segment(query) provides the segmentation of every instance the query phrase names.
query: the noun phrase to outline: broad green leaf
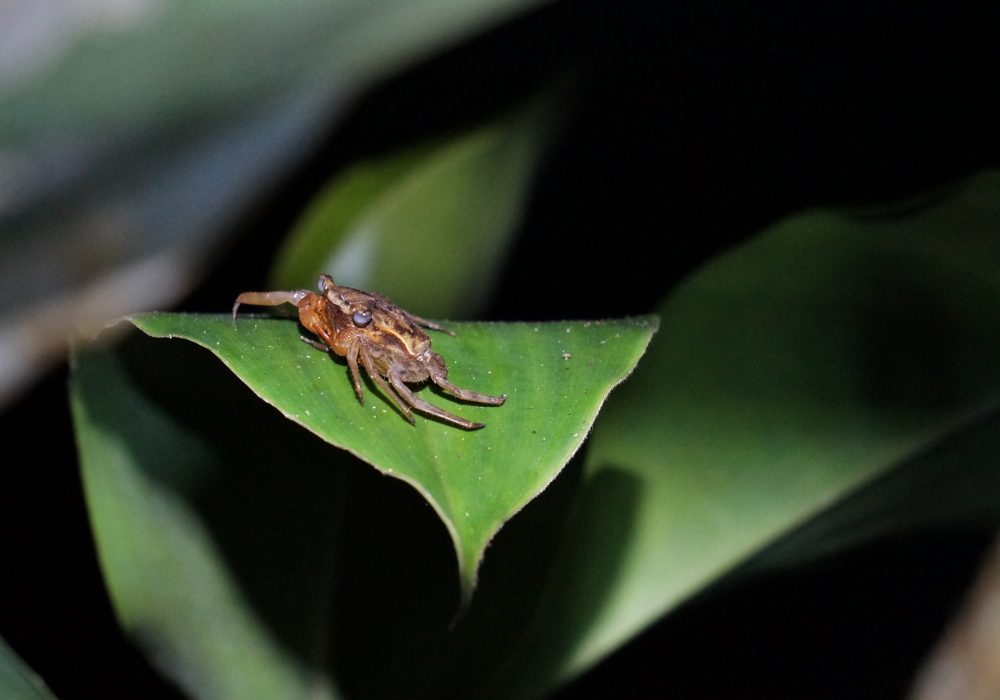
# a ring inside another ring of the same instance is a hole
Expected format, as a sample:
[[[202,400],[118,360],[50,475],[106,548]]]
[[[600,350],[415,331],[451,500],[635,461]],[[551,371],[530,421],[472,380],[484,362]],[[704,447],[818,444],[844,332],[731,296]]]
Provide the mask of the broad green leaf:
[[[922,204],[870,212],[814,211],[791,217],[704,267],[673,293],[660,308],[662,328],[638,372],[607,407],[591,441],[578,509],[519,658],[526,659],[496,681],[497,697],[529,697],[581,671],[691,595],[706,588],[766,548],[769,564],[801,560],[885,531],[938,523],[997,522],[1000,514],[1000,260],[1000,175],[988,173]]]
[[[319,273],[330,273],[338,283],[364,289],[377,289],[405,306],[420,309],[424,314],[453,317],[471,315],[489,298],[503,258],[521,217],[543,140],[547,114],[537,103],[517,114],[434,145],[421,147],[355,166],[331,183],[306,212],[279,256],[272,279],[273,289],[312,288]]]
[[[53,700],[55,696],[51,693],[44,683],[10,648],[4,639],[0,637],[0,697],[9,700]]]
[[[426,389],[423,395],[450,411],[487,424],[483,430],[470,432],[420,417],[411,425],[369,384],[365,407],[357,403],[344,365],[301,341],[298,325],[290,320],[239,318],[235,324],[228,317],[156,313],[132,317],[132,323],[151,336],[188,339],[212,351],[260,397],[323,439],[354,454],[385,473],[411,484],[433,507],[450,533],[457,555],[463,598],[467,602],[475,587],[477,568],[487,544],[502,525],[552,481],[583,441],[608,393],[633,370],[657,326],[655,317],[588,322],[493,324],[478,323],[452,324],[457,337],[436,333],[435,348],[448,362],[451,381],[461,386],[492,394],[506,393],[509,399],[502,407],[465,406]]]
[[[213,432],[205,432],[213,414],[211,402],[199,406],[197,391],[183,397],[181,410],[170,410],[165,401],[151,398],[119,356],[107,350],[91,349],[74,352],[71,399],[85,493],[104,578],[121,625],[151,661],[195,698],[332,698],[337,697],[324,669],[327,623],[322,613],[329,590],[332,511],[329,494],[336,492],[324,470],[308,469],[309,460],[295,460],[297,442],[272,429],[273,441],[247,445],[241,425],[232,420]],[[181,362],[185,377],[206,379],[188,362]],[[256,528],[245,528],[246,512],[253,512]],[[179,378],[167,372],[168,398],[177,393],[168,386]]]

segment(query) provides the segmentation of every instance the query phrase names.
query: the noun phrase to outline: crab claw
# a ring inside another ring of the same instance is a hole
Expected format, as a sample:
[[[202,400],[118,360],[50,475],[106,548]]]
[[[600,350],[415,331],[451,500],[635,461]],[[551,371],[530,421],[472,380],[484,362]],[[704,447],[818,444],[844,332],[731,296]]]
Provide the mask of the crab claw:
[[[232,309],[233,322],[235,322],[238,309],[241,304],[246,304],[258,306],[277,306],[286,303],[299,306],[303,299],[313,293],[307,290],[296,290],[294,291],[248,292],[241,293],[236,299]]]

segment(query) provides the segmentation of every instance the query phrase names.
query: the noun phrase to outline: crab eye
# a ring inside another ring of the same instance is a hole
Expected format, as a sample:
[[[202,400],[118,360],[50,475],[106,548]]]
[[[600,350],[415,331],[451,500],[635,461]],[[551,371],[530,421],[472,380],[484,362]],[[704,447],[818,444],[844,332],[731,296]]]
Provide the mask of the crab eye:
[[[331,276],[326,274],[321,274],[318,278],[317,282],[317,286],[318,290],[321,294],[326,292],[328,288],[334,286],[333,281]]]
[[[352,316],[352,320],[355,325],[361,327],[368,325],[372,319],[372,315],[370,311],[364,310],[366,311],[355,311]]]

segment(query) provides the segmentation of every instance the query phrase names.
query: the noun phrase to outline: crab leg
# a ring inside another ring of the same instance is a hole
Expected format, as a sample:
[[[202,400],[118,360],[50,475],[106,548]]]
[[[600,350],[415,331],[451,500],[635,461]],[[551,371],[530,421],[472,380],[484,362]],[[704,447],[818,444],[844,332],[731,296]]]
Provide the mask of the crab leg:
[[[329,353],[331,349],[329,346],[324,343],[308,337],[304,336],[300,336],[300,340],[314,348],[323,352]]]
[[[359,343],[355,342],[350,345],[346,358],[350,372],[352,384],[356,395],[361,405],[365,404],[364,394],[359,371],[358,364]]]
[[[412,424],[415,422],[410,409],[393,390],[379,372],[371,355],[363,346],[360,350],[360,356],[367,373],[377,385],[386,395],[408,421]]]
[[[507,395],[493,396],[461,388],[451,383],[447,378],[447,372],[431,371],[431,380],[448,394],[465,401],[479,404],[499,406],[505,402]]]
[[[417,324],[424,327],[441,332],[443,332],[454,337],[455,333],[449,329],[428,319],[414,315],[408,312],[404,312],[408,318]]]
[[[462,428],[469,430],[476,430],[484,427],[485,423],[473,422],[452,414],[416,396],[402,380],[396,374],[390,373],[389,380],[392,385],[408,404],[421,413],[425,413]]]

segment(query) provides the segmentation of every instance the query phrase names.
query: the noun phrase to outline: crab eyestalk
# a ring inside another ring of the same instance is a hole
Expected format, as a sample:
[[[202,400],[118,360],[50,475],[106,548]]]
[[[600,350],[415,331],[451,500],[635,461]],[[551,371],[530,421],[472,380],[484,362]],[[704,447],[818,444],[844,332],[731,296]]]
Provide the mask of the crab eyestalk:
[[[324,294],[328,291],[337,287],[332,277],[328,274],[322,274],[318,277],[317,284],[318,291],[322,294]]]

